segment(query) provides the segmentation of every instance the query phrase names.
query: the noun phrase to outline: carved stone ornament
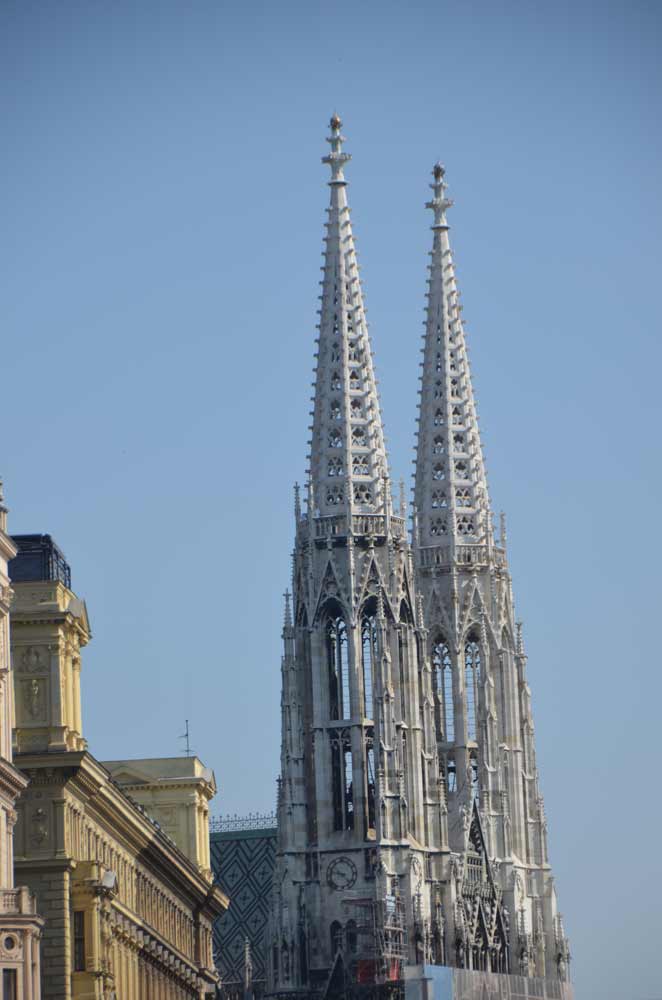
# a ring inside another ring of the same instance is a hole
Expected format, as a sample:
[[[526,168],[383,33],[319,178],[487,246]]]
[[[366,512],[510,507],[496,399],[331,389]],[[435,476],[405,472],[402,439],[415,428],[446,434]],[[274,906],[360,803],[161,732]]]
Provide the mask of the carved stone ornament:
[[[40,807],[34,811],[31,817],[31,827],[30,840],[32,844],[39,846],[45,842],[48,838],[48,817],[46,811]]]

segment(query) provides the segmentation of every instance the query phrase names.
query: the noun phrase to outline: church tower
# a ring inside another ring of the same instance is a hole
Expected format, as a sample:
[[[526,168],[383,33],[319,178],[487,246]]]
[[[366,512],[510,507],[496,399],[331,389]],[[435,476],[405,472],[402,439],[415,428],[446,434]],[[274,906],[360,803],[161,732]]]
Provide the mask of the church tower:
[[[371,345],[365,316],[344,173],[350,155],[344,152],[340,118],[331,118],[330,152],[323,160],[331,170],[307,487],[305,510],[296,489],[292,597],[286,594],[282,672],[282,740],[278,808],[278,847],[273,899],[270,987],[272,995],[343,996],[347,983],[383,985],[401,980],[404,965],[433,957],[444,962],[443,883],[450,869],[445,787],[438,763],[431,669],[422,652],[427,641],[418,615],[403,499],[394,511]]]
[[[568,975],[569,952],[560,917],[548,855],[546,820],[538,782],[531,702],[521,624],[516,623],[506,549],[505,518],[501,517],[500,538],[495,541],[488,489],[446,213],[452,202],[446,198],[443,166],[434,167],[433,198],[428,204],[434,216],[421,382],[415,484],[414,549],[417,587],[423,597],[423,613],[434,694],[436,741],[448,792],[448,837],[454,860],[454,953],[449,963],[467,969],[493,969],[495,923],[476,919],[471,885],[477,833],[485,846],[486,866],[501,903],[510,974],[545,979],[553,997]]]

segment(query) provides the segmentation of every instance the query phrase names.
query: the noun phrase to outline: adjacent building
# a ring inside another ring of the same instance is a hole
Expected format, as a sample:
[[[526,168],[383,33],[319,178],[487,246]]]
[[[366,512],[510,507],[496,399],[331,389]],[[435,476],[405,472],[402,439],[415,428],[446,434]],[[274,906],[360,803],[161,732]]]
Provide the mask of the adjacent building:
[[[214,874],[220,886],[230,897],[229,909],[216,923],[214,929],[214,956],[221,979],[218,1000],[244,1000],[246,996],[259,1000],[265,994],[269,950],[268,929],[277,840],[276,815],[252,814],[244,817],[223,817],[211,821],[211,858]]]
[[[13,692],[9,632],[9,616],[12,594],[7,563],[16,555],[16,547],[7,532],[7,513],[0,484],[0,943],[1,993],[3,1000],[40,1000],[40,940],[43,921],[37,916],[35,896],[27,887],[14,888],[13,833],[17,817],[16,801],[27,785],[27,780],[12,763]]]
[[[433,241],[423,356],[412,543],[409,538],[404,497],[394,506],[377,389],[349,211],[341,121],[333,116],[326,163],[331,173],[305,506],[296,490],[292,596],[286,596],[283,636],[281,773],[278,804],[278,842],[272,901],[269,985],[273,997],[401,997],[430,995],[443,978],[443,997],[481,998],[496,995],[569,999],[568,952],[547,852],[546,823],[537,778],[530,699],[521,629],[515,623],[504,531],[495,540],[446,217],[443,168],[434,168]]]
[[[49,535],[14,537],[17,553],[9,568],[15,593],[11,619],[11,649],[15,665],[16,731],[16,763],[29,783],[17,806],[18,818],[15,833],[15,864],[18,875],[36,895],[45,922],[42,947],[43,997],[61,1000],[101,998],[184,1000],[214,995],[218,981],[212,951],[212,924],[227,909],[228,898],[212,880],[209,861],[207,801],[215,788],[214,776],[195,759],[101,763],[89,752],[82,728],[80,683],[83,651],[91,636],[85,603],[72,592],[69,566]],[[163,816],[165,828],[150,815],[152,809]]]

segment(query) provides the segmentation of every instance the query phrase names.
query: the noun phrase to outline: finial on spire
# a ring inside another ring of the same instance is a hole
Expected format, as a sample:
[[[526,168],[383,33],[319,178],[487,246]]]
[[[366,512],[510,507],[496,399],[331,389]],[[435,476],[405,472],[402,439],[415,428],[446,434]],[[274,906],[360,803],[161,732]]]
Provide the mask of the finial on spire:
[[[401,478],[399,482],[399,515],[402,519],[406,517],[407,509],[406,495],[404,479]]]
[[[444,193],[447,186],[444,180],[445,174],[445,168],[439,161],[434,165],[433,172],[434,183],[430,185],[433,191],[433,199],[426,203],[426,207],[434,210],[434,222],[433,229],[447,229],[448,226],[445,215],[446,209],[453,205],[453,201],[445,197]]]
[[[284,609],[284,624],[285,628],[291,628],[293,623],[292,621],[291,602],[290,604],[291,595],[289,589],[284,593],[285,606]]]
[[[298,524],[301,518],[301,509],[300,486],[297,481],[294,485],[294,505],[295,523]]]
[[[344,177],[343,168],[346,163],[351,159],[351,155],[342,152],[342,148],[345,138],[341,133],[342,122],[338,114],[334,112],[330,120],[331,135],[327,137],[327,141],[331,146],[331,153],[324,157],[321,161],[331,167],[332,175],[329,183],[332,185],[342,185],[346,184]]]

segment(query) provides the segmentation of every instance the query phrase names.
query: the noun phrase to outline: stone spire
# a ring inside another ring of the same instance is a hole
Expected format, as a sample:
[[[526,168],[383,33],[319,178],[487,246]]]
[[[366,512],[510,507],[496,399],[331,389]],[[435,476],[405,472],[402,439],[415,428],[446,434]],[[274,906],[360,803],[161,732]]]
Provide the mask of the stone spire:
[[[379,403],[348,203],[344,168],[350,157],[343,149],[340,118],[335,114],[331,119],[330,152],[322,161],[331,167],[331,192],[326,231],[310,460],[309,502],[314,506],[308,513],[325,516],[354,513],[386,513],[391,507],[387,462]]]
[[[458,290],[449,239],[446,212],[453,202],[445,197],[444,167],[437,163],[433,171],[433,199],[426,204],[434,213],[433,240],[428,288],[420,398],[415,490],[415,503],[421,549],[444,548],[453,551],[463,542],[485,542],[491,533],[488,492]]]

